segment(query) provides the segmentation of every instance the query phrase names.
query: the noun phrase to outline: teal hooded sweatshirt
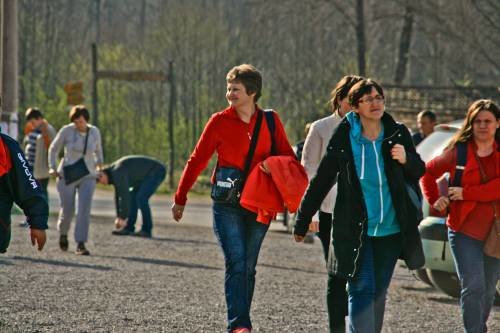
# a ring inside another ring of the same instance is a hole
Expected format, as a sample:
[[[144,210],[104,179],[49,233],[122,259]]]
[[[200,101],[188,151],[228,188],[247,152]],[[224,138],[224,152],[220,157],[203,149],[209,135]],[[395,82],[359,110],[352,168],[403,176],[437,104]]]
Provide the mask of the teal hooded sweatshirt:
[[[369,140],[362,135],[361,123],[358,115],[354,112],[351,112],[346,115],[351,127],[350,134],[350,138],[357,175],[360,182],[367,211],[368,219],[368,236],[375,236],[382,237],[400,232],[400,228],[396,218],[395,210],[393,206],[392,199],[384,169],[384,161],[381,149],[384,136],[384,128],[382,127],[381,133],[375,141]]]

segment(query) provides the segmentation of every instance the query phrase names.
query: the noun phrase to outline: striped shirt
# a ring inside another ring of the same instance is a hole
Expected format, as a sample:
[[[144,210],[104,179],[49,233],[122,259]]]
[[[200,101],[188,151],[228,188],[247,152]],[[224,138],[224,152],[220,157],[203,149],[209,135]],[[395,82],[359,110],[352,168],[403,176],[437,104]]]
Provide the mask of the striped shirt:
[[[42,132],[38,129],[33,129],[28,135],[27,144],[26,142],[25,149],[25,155],[28,162],[30,166],[33,166],[35,163],[36,150],[37,138],[41,133]]]

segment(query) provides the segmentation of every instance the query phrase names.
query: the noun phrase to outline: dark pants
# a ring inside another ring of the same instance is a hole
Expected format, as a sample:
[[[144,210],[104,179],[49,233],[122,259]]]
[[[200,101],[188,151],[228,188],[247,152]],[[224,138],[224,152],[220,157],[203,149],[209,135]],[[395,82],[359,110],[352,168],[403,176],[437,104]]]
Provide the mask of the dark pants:
[[[135,225],[137,218],[139,208],[141,211],[143,221],[141,230],[147,233],[151,233],[153,225],[151,210],[149,204],[149,199],[155,192],[165,178],[166,172],[165,168],[157,168],[159,169],[152,170],[139,186],[134,187],[130,194],[130,210],[127,222],[127,229],[133,232],[135,229]]]
[[[329,323],[329,328],[331,333],[338,332],[345,332],[345,317],[348,313],[348,301],[346,289],[347,280],[343,278],[334,275],[333,273],[329,272],[328,277],[326,300],[327,300],[327,304]],[[319,231],[317,235],[320,239],[323,248],[325,261],[328,262],[329,247],[331,246],[332,214],[319,211]]]
[[[225,281],[224,285],[227,308],[228,332],[230,332],[236,328],[252,328],[250,317],[250,312],[253,296],[255,284],[256,266],[261,246],[269,226],[265,224],[257,222],[255,215],[241,208],[225,204],[213,203],[213,226],[216,237],[223,251],[225,262]]]
[[[400,233],[382,237],[373,237],[365,236],[363,240],[364,243],[359,261],[359,270],[354,277],[348,279],[349,311],[349,330],[351,333],[358,332],[380,332],[382,328],[385,309],[385,304],[387,292],[395,267],[398,258],[402,250],[401,237]]]
[[[484,242],[479,240],[474,239],[462,233],[448,229],[448,235],[456,269],[461,283],[461,295],[460,302],[465,332],[470,333],[481,333],[487,331],[486,324],[494,302],[496,291],[496,285],[500,275],[500,259],[485,255],[483,251]]]

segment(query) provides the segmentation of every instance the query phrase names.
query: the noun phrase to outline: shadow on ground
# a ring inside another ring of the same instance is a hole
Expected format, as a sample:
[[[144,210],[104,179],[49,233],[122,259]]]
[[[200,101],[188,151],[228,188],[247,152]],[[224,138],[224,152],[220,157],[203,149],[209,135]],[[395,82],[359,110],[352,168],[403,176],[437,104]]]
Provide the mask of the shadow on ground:
[[[81,268],[98,270],[103,271],[109,271],[114,269],[108,266],[96,265],[85,264],[65,261],[36,258],[25,257],[17,256],[12,257],[13,260],[26,261],[34,263],[44,264],[57,266],[68,267]]]

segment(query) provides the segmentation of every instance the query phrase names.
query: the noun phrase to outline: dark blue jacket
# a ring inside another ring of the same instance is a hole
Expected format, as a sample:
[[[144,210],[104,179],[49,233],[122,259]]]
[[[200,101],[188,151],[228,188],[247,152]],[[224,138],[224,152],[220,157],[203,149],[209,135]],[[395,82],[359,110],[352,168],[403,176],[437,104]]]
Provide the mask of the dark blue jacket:
[[[132,155],[122,157],[103,170],[107,174],[109,183],[115,187],[115,201],[117,216],[123,219],[127,219],[129,217],[130,207],[130,188],[136,189],[139,188],[144,181],[150,177],[157,176],[163,180],[166,173],[166,168],[162,163],[150,157],[139,155]]]
[[[35,180],[27,161],[17,141],[6,135],[0,132],[0,143],[6,146],[9,153],[12,166],[7,172],[0,177],[0,253],[4,253],[9,246],[11,235],[11,210],[14,202],[22,209],[27,218],[27,221],[31,228],[44,230],[48,228],[47,224],[48,216],[48,205],[39,183]]]

